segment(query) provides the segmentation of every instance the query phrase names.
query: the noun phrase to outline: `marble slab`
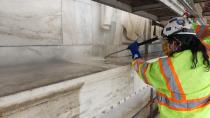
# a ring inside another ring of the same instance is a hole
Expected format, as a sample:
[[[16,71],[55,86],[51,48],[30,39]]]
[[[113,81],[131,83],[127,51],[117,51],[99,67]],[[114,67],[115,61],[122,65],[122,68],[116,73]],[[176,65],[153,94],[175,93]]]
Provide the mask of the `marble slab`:
[[[93,25],[92,18],[93,18],[91,8],[92,7],[89,0],[89,3],[88,1],[84,2],[84,0],[75,0],[77,1],[69,0],[62,0],[62,18],[63,36],[63,40],[64,44],[92,44],[92,23]],[[95,16],[94,18],[98,17],[99,16]]]
[[[0,0],[0,45],[23,45],[50,44],[57,44],[62,42],[61,39],[61,0],[53,0],[53,2],[50,0]]]

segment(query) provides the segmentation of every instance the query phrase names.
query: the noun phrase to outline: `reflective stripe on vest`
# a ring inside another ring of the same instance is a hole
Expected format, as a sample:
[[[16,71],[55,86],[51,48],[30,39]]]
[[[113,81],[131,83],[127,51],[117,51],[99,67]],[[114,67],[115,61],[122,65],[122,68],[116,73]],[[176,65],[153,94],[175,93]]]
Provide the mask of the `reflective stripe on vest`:
[[[139,67],[142,63],[143,64],[142,60],[137,59],[138,60],[134,60],[132,63],[133,67],[134,67],[135,71],[139,72]]]
[[[197,25],[195,29],[195,32],[197,35],[200,30],[200,27],[202,26],[198,25]]]
[[[186,111],[195,109],[203,107],[209,104],[210,102],[210,95],[209,95],[205,97],[200,99],[190,100],[186,100],[182,102],[177,102],[173,101],[168,98],[167,97],[158,95],[157,100],[158,98],[158,103],[167,107],[174,110]]]
[[[206,26],[200,38],[201,38],[202,41],[209,33],[208,29],[209,31],[209,26]]]
[[[210,57],[210,47],[208,50],[208,54]]]
[[[179,83],[178,77],[175,71],[170,58],[161,58],[163,59],[159,59],[159,61],[161,72],[166,82],[168,88],[171,93],[172,99],[179,100],[185,100],[186,98],[185,93],[184,95],[183,88],[181,86],[180,81]]]
[[[148,67],[148,64],[146,63],[145,62],[142,66],[141,73],[145,82],[145,83],[150,84],[148,82],[148,78],[146,76],[146,71]]]
[[[210,57],[210,48],[209,49],[208,47],[207,52]]]
[[[139,65],[136,60],[133,62],[133,66],[135,70],[135,71],[139,72]]]
[[[201,37],[202,37],[203,34],[207,26],[203,25],[201,25],[199,31],[197,33],[198,36]]]
[[[207,35],[209,27],[208,25],[198,25],[195,30],[195,32],[199,38],[200,39],[202,39],[206,36],[204,35]]]

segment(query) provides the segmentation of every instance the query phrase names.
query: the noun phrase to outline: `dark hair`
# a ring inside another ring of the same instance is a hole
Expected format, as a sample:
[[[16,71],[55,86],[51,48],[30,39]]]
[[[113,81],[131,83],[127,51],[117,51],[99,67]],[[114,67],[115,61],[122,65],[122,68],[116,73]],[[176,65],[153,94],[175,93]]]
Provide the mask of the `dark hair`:
[[[205,47],[201,42],[197,36],[196,35],[188,34],[176,34],[172,36],[171,36],[167,39],[169,39],[169,44],[173,43],[175,41],[177,45],[180,45],[176,51],[172,53],[172,55],[176,52],[180,52],[186,50],[191,50],[193,58],[192,59],[193,65],[192,63],[192,68],[196,68],[197,62],[198,64],[197,53],[200,52],[201,52],[203,57],[203,64],[206,65],[207,71],[209,71],[210,67],[209,57],[207,53],[207,51]]]

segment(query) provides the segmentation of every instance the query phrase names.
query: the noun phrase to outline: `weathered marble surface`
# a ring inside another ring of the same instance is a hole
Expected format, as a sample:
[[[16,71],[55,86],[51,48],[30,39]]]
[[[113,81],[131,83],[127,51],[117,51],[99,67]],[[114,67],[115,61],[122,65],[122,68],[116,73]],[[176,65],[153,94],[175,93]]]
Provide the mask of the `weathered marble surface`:
[[[78,0],[75,1],[71,0],[62,0],[62,12],[63,10],[62,16],[63,14],[62,20],[63,34],[63,38],[64,44],[91,44],[93,43],[92,38],[92,15],[93,15],[91,11],[91,1],[86,1],[86,2]]]
[[[53,2],[50,0],[0,0],[0,45],[22,45],[26,44],[30,45],[43,44],[58,44],[62,42],[61,39],[61,0],[53,0]]]
[[[113,44],[114,40],[114,35],[116,31],[116,24],[114,21],[112,24],[111,30],[105,31],[101,28],[101,13],[100,8],[101,10],[101,5],[97,3],[90,1],[78,0],[74,1],[70,0],[63,0],[62,2],[63,8],[62,6],[63,15],[62,19],[63,27],[63,38],[64,44],[76,44],[74,45],[83,44],[89,45],[87,44],[96,45],[104,45]]]
[[[62,57],[62,47],[58,46],[45,46],[47,47],[41,46],[28,46],[24,47],[0,47],[0,59],[1,57],[0,64],[0,68],[6,67],[9,66],[16,66],[24,64],[26,64],[41,63],[46,62],[50,60],[54,60],[59,59]]]
[[[0,67],[3,68],[10,66],[20,67],[18,65],[27,64],[25,65],[46,63],[50,60],[63,59],[66,61],[77,61],[83,63],[91,63],[85,59],[87,58],[92,57],[100,57],[100,58],[109,53],[126,47],[128,45],[123,45],[124,41],[122,34],[122,20],[121,20],[123,12],[118,10],[114,11],[110,30],[106,31],[102,30],[100,26],[100,5],[90,0],[38,0],[34,1],[30,0],[0,0],[0,45],[4,46],[11,45],[17,45],[21,47],[0,47]],[[78,78],[64,83],[58,83],[60,86],[55,86],[53,85],[46,89],[39,88],[38,93],[33,90],[29,90],[26,95],[23,93],[14,99],[7,97],[0,103],[3,107],[0,108],[4,109],[6,103],[10,103],[10,109],[5,112],[1,112],[0,115],[7,118],[30,118],[35,117],[42,118],[57,118],[76,117],[80,116],[82,118],[92,117],[102,113],[105,109],[109,108],[133,93],[146,86],[138,79],[130,79],[130,67],[122,67],[120,70],[116,69],[87,77]],[[47,92],[57,91],[57,87],[67,87],[66,88],[63,94],[56,96],[48,96]],[[85,84],[81,87],[71,91],[67,91],[68,87],[81,82]],[[49,46],[22,46],[25,45],[44,45],[46,44]],[[11,101],[7,100],[14,100],[15,105],[11,106]],[[102,67],[110,66],[112,64],[106,64]],[[67,72],[69,68],[62,66]],[[45,99],[39,98],[41,93]],[[128,55],[128,51],[121,55]],[[49,68],[51,69],[59,69],[59,67]],[[38,101],[33,101],[38,96]],[[60,77],[65,75],[60,74]],[[22,105],[23,102],[27,104]],[[112,66],[116,66],[113,63]],[[14,108],[18,108],[15,111]],[[41,72],[36,73],[41,74]],[[55,79],[60,79],[59,77]]]
[[[136,108],[140,108],[143,104],[142,102],[149,99],[149,87],[142,83],[142,81],[134,76],[134,78],[130,78],[130,68],[131,67],[127,66],[117,68],[94,74],[63,82],[27,91],[13,95],[0,98],[0,115],[3,118],[69,118],[73,117],[78,118],[89,118],[101,116],[106,111],[114,110],[119,104],[122,104],[130,100],[132,101],[132,97],[128,98],[127,97],[135,95],[133,94],[136,92],[144,95],[143,99],[136,101],[140,104],[136,104]],[[129,107],[131,112],[133,107],[126,106]],[[126,97],[127,101],[124,101]],[[136,110],[134,107],[134,112]]]
[[[34,63],[15,66],[0,68],[0,97],[5,96],[12,94],[14,94],[22,91],[45,86],[56,83],[77,78],[83,76],[102,71],[109,69],[109,68],[100,67],[100,65],[83,64],[67,62],[68,61],[56,60],[49,60],[46,62],[40,63]]]
[[[1,57],[0,64],[0,68],[7,67],[7,66],[11,66],[28,65],[26,64],[32,65],[38,63],[43,63],[47,62],[51,60],[63,60],[71,62],[75,60],[77,61],[75,62],[86,63],[85,59],[98,58],[103,60],[104,59],[103,57],[106,53],[103,51],[107,48],[105,46],[101,46],[97,45],[93,46],[89,45],[85,45],[81,46],[77,45],[73,45],[71,46],[37,46],[17,47],[0,47],[0,59]],[[113,45],[112,49],[114,50],[118,50]],[[130,59],[132,58],[126,57]],[[94,62],[94,60],[91,61]],[[129,62],[129,60],[126,61]]]
[[[119,10],[114,9],[112,13],[113,13],[112,18],[110,18],[111,22],[110,30],[103,30],[101,27],[101,5],[97,3],[90,0],[54,0],[53,2],[50,0],[38,0],[34,1],[30,0],[0,0],[0,46],[9,46],[7,47],[1,47],[0,55],[1,59],[0,62],[0,66],[12,65],[16,65],[26,63],[40,62],[45,61],[49,59],[61,58],[65,60],[69,60],[74,59],[74,57],[86,58],[91,57],[103,57],[110,53],[127,47],[126,40],[122,33],[122,24],[129,28],[131,33],[134,30],[131,30],[133,26],[128,26],[134,22],[135,28],[142,34],[148,34],[143,30],[144,25],[141,29],[135,23],[141,18],[124,12]],[[128,56],[130,52],[126,51],[113,56]],[[31,45],[49,45],[47,46],[29,46]],[[145,47],[141,46],[141,52],[144,52],[144,48]],[[19,47],[9,47],[12,45],[21,46]],[[155,51],[158,47],[156,48],[150,48]]]

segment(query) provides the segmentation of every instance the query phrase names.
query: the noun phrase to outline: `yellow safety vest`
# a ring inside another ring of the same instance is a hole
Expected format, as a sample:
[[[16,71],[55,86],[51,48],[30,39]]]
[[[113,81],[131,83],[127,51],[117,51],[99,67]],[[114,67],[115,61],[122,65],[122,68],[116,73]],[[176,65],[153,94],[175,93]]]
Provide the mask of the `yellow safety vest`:
[[[157,92],[158,104],[161,118],[210,118],[210,71],[207,72],[203,63],[203,59],[201,51],[198,54],[198,63],[196,68],[194,69],[191,68],[192,64],[192,54],[190,50],[187,50],[179,53],[175,53],[172,57],[161,58],[156,61],[152,63],[148,63],[140,61],[140,59],[135,60],[131,63],[135,69],[140,77],[144,80],[144,82],[156,88]]]

